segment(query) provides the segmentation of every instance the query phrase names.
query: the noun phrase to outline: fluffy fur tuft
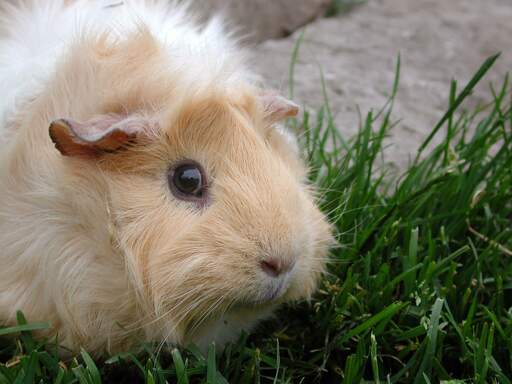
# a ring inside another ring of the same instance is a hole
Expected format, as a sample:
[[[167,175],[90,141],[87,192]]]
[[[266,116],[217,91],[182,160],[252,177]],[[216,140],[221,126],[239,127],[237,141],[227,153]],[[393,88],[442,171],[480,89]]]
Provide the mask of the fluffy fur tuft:
[[[27,1],[15,6],[4,2],[0,16],[0,79],[3,95],[0,107],[0,324],[13,324],[16,310],[22,310],[30,321],[51,321],[50,335],[59,334],[59,341],[74,350],[84,347],[96,354],[122,350],[138,340],[207,345],[212,340],[223,343],[270,314],[280,302],[310,297],[324,268],[327,250],[332,240],[329,226],[304,182],[305,171],[288,134],[274,126],[276,119],[296,113],[296,106],[280,98],[268,103],[268,92],[260,90],[254,76],[245,67],[243,53],[228,36],[217,18],[202,27],[192,23],[186,6],[160,1]],[[185,158],[201,163],[208,178],[208,201],[203,207],[181,200],[171,193],[168,183],[168,169]],[[260,265],[270,257],[293,268],[277,277],[267,275]]]

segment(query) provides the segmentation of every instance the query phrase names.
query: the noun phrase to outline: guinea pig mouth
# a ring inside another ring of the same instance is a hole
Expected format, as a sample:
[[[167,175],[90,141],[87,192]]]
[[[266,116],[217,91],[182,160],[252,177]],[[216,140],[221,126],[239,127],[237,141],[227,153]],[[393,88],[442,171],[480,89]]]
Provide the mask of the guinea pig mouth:
[[[244,300],[242,304],[246,306],[262,305],[274,303],[278,301],[280,297],[284,295],[288,287],[288,283],[287,279],[278,279],[280,280],[273,281],[268,285],[263,288],[260,288],[259,294],[252,295],[251,297]]]
[[[283,290],[282,287],[283,284],[280,284],[267,291],[266,292],[263,296],[262,294],[261,302],[265,302],[271,301],[277,298]]]

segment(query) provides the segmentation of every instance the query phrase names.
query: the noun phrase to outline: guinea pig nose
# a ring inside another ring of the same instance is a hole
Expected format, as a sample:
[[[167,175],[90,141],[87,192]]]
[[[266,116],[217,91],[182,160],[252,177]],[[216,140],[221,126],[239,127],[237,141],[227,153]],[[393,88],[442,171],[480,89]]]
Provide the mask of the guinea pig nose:
[[[267,274],[272,277],[276,277],[291,270],[295,263],[293,262],[287,262],[282,260],[278,258],[269,258],[262,261],[260,265],[263,271]]]

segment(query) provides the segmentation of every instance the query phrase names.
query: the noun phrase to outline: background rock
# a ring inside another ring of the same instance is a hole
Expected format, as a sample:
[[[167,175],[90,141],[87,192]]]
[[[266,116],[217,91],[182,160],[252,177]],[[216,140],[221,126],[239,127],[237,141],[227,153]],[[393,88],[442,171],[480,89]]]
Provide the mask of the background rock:
[[[384,104],[391,90],[397,56],[401,54],[402,70],[399,90],[395,105],[393,119],[400,122],[393,130],[386,158],[401,169],[447,108],[450,79],[457,78],[460,90],[488,56],[501,51],[503,55],[472,96],[473,104],[490,97],[488,82],[492,80],[500,86],[506,72],[512,69],[512,0],[370,0],[367,4],[355,8],[350,12],[330,19],[319,19],[307,27],[295,71],[295,100],[315,110],[323,104],[320,70],[322,68],[326,81],[327,91],[338,127],[344,136],[349,137],[356,132],[359,122],[358,106],[364,115],[371,108],[378,109]],[[287,92],[288,69],[292,50],[300,32],[285,39],[264,42],[255,49],[254,64],[270,85]]]
[[[227,19],[240,29],[240,33],[247,36],[250,41],[257,42],[263,41],[270,38],[277,38],[286,36],[319,16],[323,15],[331,2],[331,0],[198,0],[197,2],[201,10],[207,14],[220,10],[230,17]]]

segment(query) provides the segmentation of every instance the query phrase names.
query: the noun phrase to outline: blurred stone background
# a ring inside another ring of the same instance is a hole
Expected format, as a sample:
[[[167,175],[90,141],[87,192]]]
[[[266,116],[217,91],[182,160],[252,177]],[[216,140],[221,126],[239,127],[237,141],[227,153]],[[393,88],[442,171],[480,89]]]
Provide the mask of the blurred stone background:
[[[307,24],[295,72],[295,101],[314,111],[323,104],[320,69],[324,72],[329,99],[338,128],[348,138],[356,131],[359,124],[358,107],[364,116],[370,109],[379,109],[385,102],[391,90],[397,56],[401,55],[401,77],[398,95],[395,104],[393,119],[399,121],[390,138],[386,158],[394,167],[403,168],[418,146],[447,108],[450,79],[456,78],[460,90],[487,57],[498,52],[502,52],[500,59],[471,97],[470,105],[490,99],[489,82],[500,85],[506,73],[512,69],[512,0],[369,0],[329,18],[323,17],[332,0],[198,0],[205,2],[204,10],[221,9],[230,16],[229,20],[240,28],[253,52],[253,65],[270,86],[288,92],[288,72],[292,50],[301,31],[292,32]]]
[[[308,23],[325,14],[332,0],[197,0],[201,5],[202,11],[209,15],[215,11],[220,11],[229,16],[229,20],[240,29],[241,34],[245,35],[247,41],[256,42],[261,42],[270,39],[281,38],[286,36]]]

